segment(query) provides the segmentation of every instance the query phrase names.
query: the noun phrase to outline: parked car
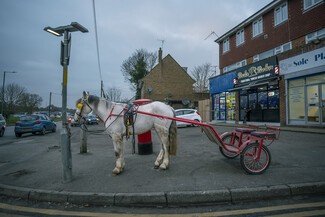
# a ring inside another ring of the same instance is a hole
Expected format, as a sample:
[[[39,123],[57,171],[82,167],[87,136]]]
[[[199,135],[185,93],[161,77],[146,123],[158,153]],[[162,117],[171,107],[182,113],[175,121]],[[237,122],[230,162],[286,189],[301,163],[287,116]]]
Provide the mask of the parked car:
[[[56,132],[56,125],[47,115],[39,114],[33,114],[31,115],[25,115],[20,117],[19,121],[17,121],[15,125],[15,129],[14,129],[16,137],[21,137],[23,133],[24,134],[26,133],[30,133],[34,134],[39,133],[43,136],[47,131]]]
[[[91,114],[87,116],[86,120],[86,124],[90,125],[97,124],[98,124],[98,118],[94,115]]]
[[[196,109],[178,109],[176,110],[175,110],[177,119],[178,118],[182,118],[194,121],[201,122],[202,120],[202,119],[199,113]],[[176,121],[177,126],[196,126],[193,124],[184,122]]]
[[[73,118],[72,117],[70,121],[71,127],[77,126],[80,126],[80,122],[78,122]]]
[[[0,114],[0,137],[3,137],[5,131],[6,125],[6,121],[4,117]]]

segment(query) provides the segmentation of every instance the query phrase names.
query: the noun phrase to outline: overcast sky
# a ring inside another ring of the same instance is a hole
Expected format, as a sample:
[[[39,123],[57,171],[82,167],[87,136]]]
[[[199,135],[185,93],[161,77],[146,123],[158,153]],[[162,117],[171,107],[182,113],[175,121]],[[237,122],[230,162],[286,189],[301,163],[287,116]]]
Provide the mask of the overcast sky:
[[[206,39],[209,34],[213,32],[220,36],[268,4],[271,0],[134,0],[95,0],[100,62],[101,64],[102,78],[105,90],[111,87],[121,88],[123,98],[131,98],[135,94],[130,91],[130,85],[126,83],[121,71],[121,64],[137,50],[143,48],[150,52],[157,52],[162,45],[160,40],[164,40],[163,49],[163,57],[169,54],[183,67],[188,67],[189,73],[197,66],[207,63],[218,66],[218,45],[213,41],[218,37],[213,34]],[[60,42],[64,37],[57,37],[44,31],[44,27],[48,26],[55,27],[77,22],[86,27],[90,33],[73,32],[72,37],[71,54],[68,81],[68,108],[73,108],[76,100],[81,97],[83,89],[93,94],[100,96],[100,75],[97,59],[96,40],[92,0],[0,0],[0,67],[1,87],[3,78],[3,71],[17,71],[17,74],[6,74],[6,84],[15,83],[26,88],[29,93],[40,95],[43,99],[42,107],[49,105],[49,96],[52,91],[52,104],[61,107],[62,77],[62,67],[59,62],[60,54]]]

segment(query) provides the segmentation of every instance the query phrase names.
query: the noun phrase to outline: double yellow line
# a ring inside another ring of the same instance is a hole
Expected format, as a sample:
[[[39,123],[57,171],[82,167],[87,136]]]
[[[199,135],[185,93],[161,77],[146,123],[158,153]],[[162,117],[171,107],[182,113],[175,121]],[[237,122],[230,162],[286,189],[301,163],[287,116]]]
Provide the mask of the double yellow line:
[[[102,217],[106,216],[113,217],[150,217],[154,216],[159,217],[183,217],[188,216],[207,217],[211,217],[239,215],[244,215],[269,212],[278,211],[283,211],[288,210],[295,209],[295,211],[290,213],[275,215],[269,215],[273,217],[290,216],[298,217],[301,216],[316,216],[325,215],[325,202],[316,202],[312,203],[306,203],[274,206],[255,208],[235,210],[222,211],[199,213],[173,214],[157,214],[153,213],[149,214],[122,214],[110,213],[90,212],[68,211],[63,210],[47,209],[34,208],[0,203],[0,209],[14,211],[18,212],[39,214],[48,215],[74,216],[87,217]],[[310,208],[318,208],[320,209],[308,211],[297,211],[297,209]]]

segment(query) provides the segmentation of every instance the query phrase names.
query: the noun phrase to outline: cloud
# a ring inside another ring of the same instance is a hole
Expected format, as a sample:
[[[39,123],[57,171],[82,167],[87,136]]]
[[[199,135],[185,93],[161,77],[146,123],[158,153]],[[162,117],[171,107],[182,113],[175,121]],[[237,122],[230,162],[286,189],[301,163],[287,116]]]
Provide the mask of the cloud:
[[[62,69],[60,62],[60,42],[63,37],[56,37],[42,30],[45,26],[55,27],[68,24],[75,21],[88,28],[89,33],[73,32],[72,37],[71,56],[69,68],[68,93],[68,107],[73,107],[75,100],[81,96],[83,90],[88,90],[98,95],[100,94],[101,76],[105,88],[116,87],[121,88],[123,97],[130,98],[134,95],[125,81],[120,69],[122,62],[134,53],[136,49],[144,48],[150,52],[157,52],[162,45],[161,40],[165,40],[163,55],[171,54],[180,65],[189,67],[189,72],[196,66],[209,62],[213,65],[218,65],[218,46],[214,41],[217,37],[213,35],[206,40],[203,40],[213,31],[220,36],[269,3],[272,0],[230,0],[226,1],[204,0],[200,1],[174,0],[125,0],[121,1],[113,0],[95,0],[100,62],[102,75],[100,76],[97,56],[93,9],[92,0],[58,0],[54,1],[46,0],[2,0],[0,10],[0,72],[6,70],[19,72],[17,74],[8,76],[6,83],[15,82],[26,88],[29,92],[39,94],[43,99],[43,106],[47,106],[49,99],[50,92],[56,93],[52,98],[53,104],[61,107]]]

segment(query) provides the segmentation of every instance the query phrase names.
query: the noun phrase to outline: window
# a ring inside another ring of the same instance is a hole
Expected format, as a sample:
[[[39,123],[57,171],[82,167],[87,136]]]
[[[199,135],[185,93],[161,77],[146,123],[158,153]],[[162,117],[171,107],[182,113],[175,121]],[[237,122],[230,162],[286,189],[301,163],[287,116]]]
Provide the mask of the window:
[[[274,20],[275,26],[276,26],[280,24],[288,19],[288,12],[287,3],[285,3],[283,4],[277,8],[275,9],[274,14],[274,18],[275,22]]]
[[[306,44],[310,43],[315,40],[319,40],[320,39],[325,38],[325,28],[324,28],[320,30],[309,34],[305,36],[307,37],[305,39],[306,43]]]
[[[254,55],[253,58],[253,62],[255,62],[259,61],[259,55],[257,54],[258,55]]]
[[[313,7],[315,5],[323,1],[321,0],[304,0],[304,10],[306,10]]]
[[[259,19],[254,22],[253,23],[253,37],[255,37],[263,33],[263,21],[261,16]]]
[[[236,46],[238,46],[244,43],[245,39],[244,41],[244,29],[242,29],[236,33]]]
[[[275,55],[286,51],[292,49],[292,47],[291,42],[289,42],[287,43],[275,48],[274,51],[274,53]]]
[[[274,55],[274,49],[270,49],[272,50],[269,50],[265,52],[259,54],[259,60],[261,60],[265,59]]]
[[[268,108],[271,109],[278,109],[279,107],[279,90],[277,89],[273,90],[269,90],[268,93]]]
[[[223,43],[223,53],[224,53],[230,50],[229,38],[228,38],[224,40]]]
[[[244,66],[247,65],[247,61],[245,60],[243,60],[236,63],[236,68],[239,68]]]
[[[229,65],[223,68],[223,72],[228,72],[241,67],[247,65],[247,61],[246,59],[241,61],[240,61],[231,65]]]

